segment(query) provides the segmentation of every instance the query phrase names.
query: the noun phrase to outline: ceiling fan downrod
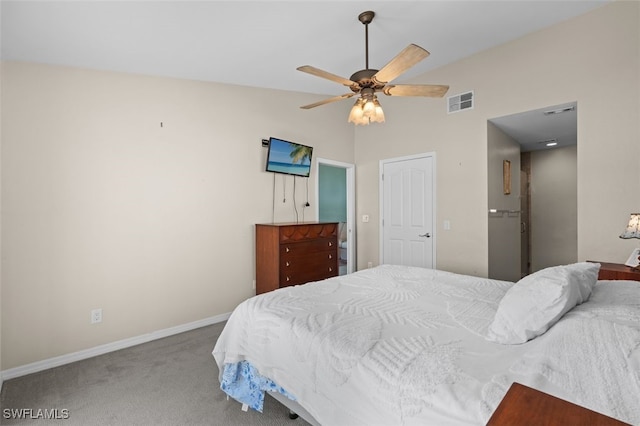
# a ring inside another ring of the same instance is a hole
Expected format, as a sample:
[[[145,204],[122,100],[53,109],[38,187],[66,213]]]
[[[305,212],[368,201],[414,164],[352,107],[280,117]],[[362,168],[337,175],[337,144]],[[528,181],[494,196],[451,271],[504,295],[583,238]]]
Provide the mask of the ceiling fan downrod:
[[[369,60],[368,37],[368,26],[372,21],[375,15],[374,11],[366,11],[361,13],[360,13],[358,17],[359,21],[365,25],[365,69],[369,70]]]

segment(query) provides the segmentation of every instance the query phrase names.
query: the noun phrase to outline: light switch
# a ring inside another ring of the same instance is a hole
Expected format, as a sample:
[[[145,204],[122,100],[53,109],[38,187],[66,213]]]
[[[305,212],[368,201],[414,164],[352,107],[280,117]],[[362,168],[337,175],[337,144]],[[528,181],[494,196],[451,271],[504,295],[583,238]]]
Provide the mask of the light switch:
[[[369,221],[369,215],[365,215],[367,214],[363,215],[362,216],[362,222],[364,223],[368,223]]]

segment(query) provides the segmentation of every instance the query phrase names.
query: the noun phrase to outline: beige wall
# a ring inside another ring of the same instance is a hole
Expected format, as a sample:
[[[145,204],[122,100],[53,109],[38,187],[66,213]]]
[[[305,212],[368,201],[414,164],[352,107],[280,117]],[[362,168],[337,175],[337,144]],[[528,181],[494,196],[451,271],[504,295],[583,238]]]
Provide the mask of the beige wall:
[[[354,129],[345,122],[351,102],[304,112],[297,107],[323,98],[296,93],[178,80],[24,64],[2,64],[2,310],[1,314],[2,370],[231,311],[237,303],[253,294],[253,223],[271,221],[273,177],[261,171],[265,155],[259,141],[271,134],[315,146],[314,155],[345,162],[356,162],[357,214],[370,214],[370,223],[358,223],[358,268],[378,261],[378,163],[382,159],[431,151],[437,154],[437,268],[484,276],[488,273],[487,119],[571,101],[578,101],[578,258],[622,262],[637,242],[617,239],[630,214],[640,206],[639,3],[618,1],[586,15],[428,73],[414,82],[450,84],[450,95],[475,90],[475,109],[447,116],[444,100],[381,97],[388,122]],[[294,219],[291,202],[275,205],[277,221]],[[104,308],[104,323],[92,326],[88,323],[91,308]],[[451,220],[451,231],[440,231],[443,219]]]
[[[2,315],[2,289],[3,285],[2,276],[2,261],[3,257],[2,246],[2,222],[0,217],[0,390],[1,392],[3,383],[2,370]],[[2,186],[2,160],[1,162],[2,155],[1,142],[0,145],[0,189]],[[2,102],[0,102],[0,143],[2,139]],[[2,68],[0,65],[0,100],[2,95]],[[1,190],[0,193],[0,212],[2,212],[2,203]]]
[[[386,158],[432,151],[437,153],[437,268],[483,276],[488,274],[487,119],[574,101],[578,102],[578,259],[624,262],[638,241],[623,241],[618,238],[630,213],[640,206],[640,30],[640,2],[617,1],[587,14],[427,73],[413,83],[450,84],[449,96],[474,89],[475,109],[446,115],[446,100],[381,97],[387,120],[385,124],[356,129],[355,143],[357,171],[357,212],[371,215],[371,222],[358,224],[358,267],[363,268],[368,260],[376,262],[378,258],[378,161]],[[442,225],[444,219],[451,220],[451,231],[442,231]]]
[[[487,136],[488,156],[487,161],[488,189],[488,205],[489,209],[520,211],[520,144],[489,121],[487,125]],[[520,241],[520,214],[499,213],[497,214],[488,214],[488,276],[495,279],[517,281],[521,278]],[[511,161],[511,194],[504,194],[503,176],[503,160]]]
[[[298,93],[40,65],[6,63],[2,64],[2,294],[2,370],[230,312],[241,301],[253,295],[254,261],[254,223],[272,221],[274,175],[263,171],[266,152],[260,141],[272,135],[314,146],[314,156],[353,163],[353,128],[345,122],[350,105],[306,111],[298,108],[322,97]],[[286,178],[287,203],[283,205],[283,176],[276,176],[276,221],[295,220],[292,198],[293,178]],[[102,307],[104,319],[100,325],[90,325],[90,310]],[[306,200],[304,179],[298,179],[297,201]],[[315,209],[306,209],[306,220],[313,220]]]
[[[551,150],[535,151],[531,153],[531,268],[532,272],[554,265],[572,263],[577,261],[577,154],[577,146],[572,146]],[[620,229],[624,230],[624,223]],[[617,262],[624,263],[623,259]]]

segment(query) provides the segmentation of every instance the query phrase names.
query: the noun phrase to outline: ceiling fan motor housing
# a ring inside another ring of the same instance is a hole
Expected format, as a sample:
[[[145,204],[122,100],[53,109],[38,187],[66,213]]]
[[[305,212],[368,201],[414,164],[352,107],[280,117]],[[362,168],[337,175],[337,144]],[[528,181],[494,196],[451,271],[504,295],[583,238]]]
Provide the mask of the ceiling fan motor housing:
[[[377,91],[381,91],[385,84],[381,84],[374,80],[373,76],[379,71],[375,69],[363,69],[365,70],[360,70],[351,75],[350,80],[351,80],[358,84],[351,86],[351,90],[357,93],[363,88],[371,88]]]

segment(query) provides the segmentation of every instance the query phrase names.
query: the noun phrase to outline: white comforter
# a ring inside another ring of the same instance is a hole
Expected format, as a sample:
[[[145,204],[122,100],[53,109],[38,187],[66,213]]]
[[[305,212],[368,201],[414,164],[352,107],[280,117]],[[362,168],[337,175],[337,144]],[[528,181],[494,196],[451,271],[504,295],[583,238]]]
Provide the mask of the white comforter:
[[[352,274],[301,286],[286,288],[249,299],[236,308],[216,344],[213,354],[221,370],[225,364],[247,361],[294,396],[301,405],[323,425],[408,425],[485,424],[512,382],[516,381],[630,423],[640,425],[640,283],[628,281],[599,281],[588,301],[570,311],[544,335],[522,345],[502,345],[485,340],[484,336],[502,297],[512,283],[454,274],[435,270],[385,265]]]

